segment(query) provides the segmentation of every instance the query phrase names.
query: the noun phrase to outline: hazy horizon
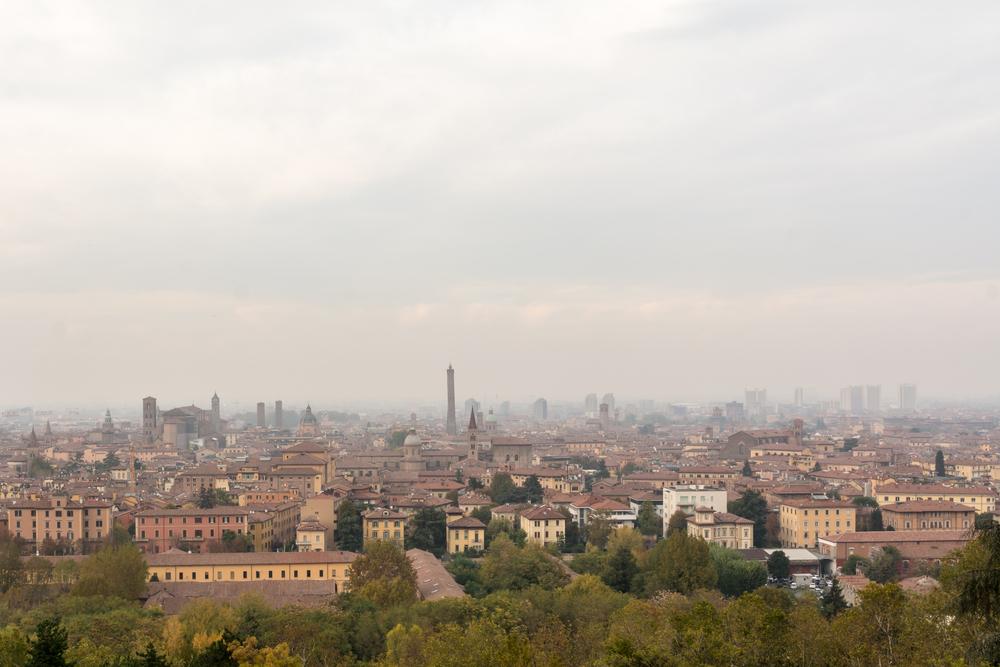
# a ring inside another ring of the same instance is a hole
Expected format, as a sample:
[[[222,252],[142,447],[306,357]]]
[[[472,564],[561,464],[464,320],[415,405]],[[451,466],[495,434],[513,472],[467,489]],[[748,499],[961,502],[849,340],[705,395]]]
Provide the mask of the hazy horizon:
[[[166,404],[207,404],[213,390],[228,400],[321,406],[444,402],[447,363],[457,368],[457,398],[581,400],[589,392],[667,401],[743,400],[743,388],[767,387],[770,402],[789,402],[797,385],[833,400],[842,385],[881,384],[884,403],[893,400],[898,383],[917,383],[920,399],[1000,398],[1000,266],[997,261],[1000,166],[1000,5],[990,2],[807,3],[786,1],[690,2],[325,3],[210,5],[199,3],[7,3],[0,11],[0,303],[0,405],[128,405],[151,393]]]

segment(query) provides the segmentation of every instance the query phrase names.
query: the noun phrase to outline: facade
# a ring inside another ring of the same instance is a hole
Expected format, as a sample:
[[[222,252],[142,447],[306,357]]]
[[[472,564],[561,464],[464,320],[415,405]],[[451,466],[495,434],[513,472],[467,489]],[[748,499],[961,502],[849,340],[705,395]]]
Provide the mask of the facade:
[[[103,501],[86,499],[78,502],[63,496],[54,496],[46,499],[32,500],[16,500],[10,503],[5,512],[8,532],[14,537],[36,547],[47,539],[57,542],[82,542],[86,544],[101,543],[109,535],[113,523],[111,503]]]
[[[200,508],[182,509],[151,509],[138,512],[135,519],[135,544],[147,554],[156,554],[165,552],[183,543],[193,552],[207,551],[207,543],[221,541],[227,531],[237,535],[249,534],[249,524],[252,513],[248,508],[233,506],[222,506],[204,509]]]
[[[490,453],[493,462],[508,470],[532,466],[532,443],[523,439],[504,437],[493,437],[491,441]]]
[[[485,524],[473,517],[463,517],[447,523],[447,553],[481,552],[485,547]]]
[[[820,551],[826,556],[834,560],[838,568],[853,554],[869,559],[885,546],[893,546],[898,549],[904,560],[901,569],[905,574],[915,562],[939,562],[952,556],[955,551],[964,547],[973,538],[969,530],[906,530],[902,531],[848,532],[821,538],[819,545]]]
[[[688,466],[679,468],[678,475],[680,484],[698,484],[718,486],[723,486],[734,483],[741,475],[741,470],[722,466]]]
[[[326,551],[326,537],[327,529],[315,516],[304,521],[300,522],[296,528],[296,551]]]
[[[880,506],[884,526],[887,530],[891,527],[895,531],[970,529],[974,527],[975,519],[975,511],[973,507],[954,502],[941,500],[914,500]]]
[[[663,505],[662,516],[667,523],[672,515],[679,509],[689,516],[693,515],[696,507],[707,507],[716,512],[726,512],[728,505],[728,495],[725,489],[702,485],[682,485],[673,487],[666,487],[662,488]],[[666,534],[666,524],[663,532]]]
[[[822,538],[856,529],[856,507],[851,503],[837,500],[810,499],[784,501],[779,507],[780,540],[783,547],[804,548],[815,548]]]
[[[874,494],[878,503],[882,505],[917,500],[934,500],[955,502],[973,507],[977,513],[994,512],[996,505],[996,492],[984,486],[966,487],[956,487],[934,484],[883,484],[878,485]]]
[[[542,546],[557,545],[564,540],[566,529],[566,517],[560,512],[550,506],[543,506],[523,511],[520,515],[520,527],[527,535],[527,541]]]
[[[383,508],[376,508],[363,514],[363,541],[365,545],[375,541],[382,540],[395,542],[402,548],[404,543],[407,520],[407,514]]]
[[[637,512],[628,504],[624,504],[615,500],[595,496],[591,496],[582,500],[571,503],[568,508],[572,518],[581,528],[585,527],[590,519],[595,513],[605,517],[614,528],[629,527],[634,527],[637,519]]]
[[[722,459],[744,461],[750,457],[751,450],[766,445],[785,445],[792,444],[792,431],[763,429],[764,430],[744,430],[735,432],[729,436],[720,453]]]
[[[346,591],[349,580],[350,565],[358,554],[340,551],[311,551],[304,552],[222,553],[189,553],[177,552],[152,554],[147,556],[148,580],[163,582],[197,582],[201,583],[224,582],[297,581],[335,581],[337,591]]]
[[[687,535],[700,537],[706,541],[730,549],[749,549],[753,547],[753,522],[748,519],[724,512],[716,512],[706,507],[698,507],[692,516],[687,519]]]

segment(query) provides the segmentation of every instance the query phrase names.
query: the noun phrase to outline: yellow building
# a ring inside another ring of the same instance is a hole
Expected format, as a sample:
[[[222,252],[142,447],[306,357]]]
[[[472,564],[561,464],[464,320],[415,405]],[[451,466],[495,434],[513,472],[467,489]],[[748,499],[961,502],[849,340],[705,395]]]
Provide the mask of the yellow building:
[[[53,496],[49,498],[30,500],[16,500],[10,503],[6,509],[7,529],[14,538],[19,538],[29,545],[37,546],[46,539],[58,542],[74,543],[80,541],[91,544],[103,541],[109,535],[113,522],[111,504],[105,501],[86,499],[75,501],[65,496]]]
[[[473,517],[465,517],[453,521],[447,524],[447,552],[452,553],[460,553],[476,551],[483,551],[485,542],[485,524]]]
[[[877,501],[880,505],[918,500],[938,500],[955,502],[973,507],[977,513],[994,512],[996,507],[996,492],[984,486],[955,487],[937,484],[879,483],[874,494]]]
[[[376,508],[363,514],[364,527],[363,540],[365,545],[377,540],[390,540],[396,543],[402,548],[404,544],[407,516],[402,513],[383,508]]]
[[[531,476],[536,477],[542,489],[547,489],[562,493],[577,493],[582,491],[584,487],[584,481],[582,475],[575,475],[563,470],[542,468],[538,469],[517,470],[509,472],[512,482],[519,487],[523,487]]]
[[[325,551],[326,547],[326,536],[327,528],[314,517],[303,521],[296,527],[296,545],[298,551]]]
[[[697,507],[693,516],[688,517],[686,527],[688,535],[700,537],[710,543],[717,544],[725,548],[734,549],[749,549],[753,547],[753,522],[745,518],[725,512],[715,512],[711,508]]]
[[[337,591],[345,591],[349,580],[350,565],[358,554],[343,551],[213,553],[197,554],[172,551],[158,554],[147,554],[148,580],[164,582],[197,582],[201,583],[224,582],[294,581],[335,581]]]
[[[251,514],[247,522],[248,532],[253,541],[255,551],[269,551],[277,547],[283,547],[294,542],[296,535],[296,528],[301,518],[301,505],[296,502],[257,504],[244,506]]]
[[[817,548],[819,539],[846,532],[856,531],[856,508],[851,502],[828,499],[785,500],[779,507],[780,540],[783,547],[802,548]]]
[[[557,545],[563,541],[565,537],[567,519],[565,515],[548,505],[526,510],[520,514],[520,527],[527,535],[527,541],[542,546]]]

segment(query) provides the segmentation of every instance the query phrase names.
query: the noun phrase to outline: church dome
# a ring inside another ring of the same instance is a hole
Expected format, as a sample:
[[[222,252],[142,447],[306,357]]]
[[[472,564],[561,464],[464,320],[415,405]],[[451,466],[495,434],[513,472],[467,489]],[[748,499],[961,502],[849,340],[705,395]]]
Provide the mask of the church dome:
[[[422,442],[421,438],[417,435],[415,430],[411,429],[404,440],[403,445],[405,447],[410,446],[421,447]]]
[[[312,414],[311,406],[307,405],[306,409],[300,420],[300,424],[316,424],[317,422],[316,417]]]
[[[496,422],[498,420],[497,419],[492,409],[490,409],[484,420],[488,423]]]

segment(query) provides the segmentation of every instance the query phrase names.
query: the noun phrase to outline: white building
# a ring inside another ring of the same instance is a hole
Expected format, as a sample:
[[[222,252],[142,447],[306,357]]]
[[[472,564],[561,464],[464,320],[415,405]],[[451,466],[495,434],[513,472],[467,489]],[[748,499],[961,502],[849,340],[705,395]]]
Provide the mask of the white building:
[[[693,515],[696,507],[704,507],[709,508],[716,512],[726,512],[728,508],[727,490],[703,485],[682,485],[674,487],[664,487],[662,491],[663,496],[662,513],[664,525],[664,533],[666,535],[670,518],[679,509],[689,516]]]

